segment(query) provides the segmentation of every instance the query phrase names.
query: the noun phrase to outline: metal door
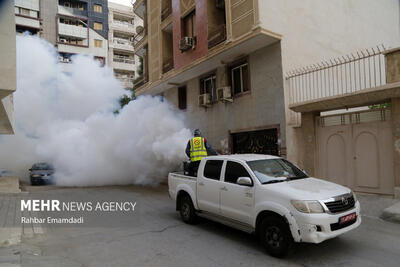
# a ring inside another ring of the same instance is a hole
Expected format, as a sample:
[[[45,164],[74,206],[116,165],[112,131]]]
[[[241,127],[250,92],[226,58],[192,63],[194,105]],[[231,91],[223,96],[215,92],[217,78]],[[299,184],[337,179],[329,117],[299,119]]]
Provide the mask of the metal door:
[[[322,178],[347,186],[357,191],[364,192],[386,194],[393,194],[394,183],[393,142],[391,123],[387,120],[390,116],[390,110],[385,109],[383,110],[374,110],[363,112],[336,115],[327,117],[322,117],[317,119],[317,140],[318,162],[317,175]]]

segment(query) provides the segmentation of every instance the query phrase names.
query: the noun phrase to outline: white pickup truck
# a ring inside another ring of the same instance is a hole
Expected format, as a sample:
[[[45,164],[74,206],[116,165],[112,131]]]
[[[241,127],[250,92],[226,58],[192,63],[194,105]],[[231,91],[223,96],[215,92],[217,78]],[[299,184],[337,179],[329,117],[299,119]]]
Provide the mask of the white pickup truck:
[[[305,173],[288,161],[279,157],[265,155],[247,154],[239,155],[222,155],[203,158],[198,169],[198,177],[187,176],[180,173],[170,173],[168,179],[170,197],[176,201],[176,207],[185,223],[194,223],[198,215],[259,236],[260,240],[270,254],[277,257],[284,257],[294,242],[300,242],[319,243],[327,239],[333,238],[358,227],[361,223],[360,206],[355,195],[349,188],[323,180],[309,177]]]

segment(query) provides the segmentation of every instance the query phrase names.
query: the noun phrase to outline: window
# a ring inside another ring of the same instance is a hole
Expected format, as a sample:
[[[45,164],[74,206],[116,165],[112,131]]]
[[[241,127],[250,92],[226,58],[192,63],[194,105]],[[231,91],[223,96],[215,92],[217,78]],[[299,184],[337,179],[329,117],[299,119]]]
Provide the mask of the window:
[[[94,11],[98,13],[102,13],[102,6],[97,4],[94,4]]]
[[[64,2],[64,6],[66,7],[70,7],[72,5],[68,2]]]
[[[97,30],[103,30],[103,27],[102,23],[96,22],[94,22],[94,29]]]
[[[205,94],[207,93],[211,95],[212,102],[217,100],[216,97],[217,97],[216,92],[216,76],[217,75],[213,74],[211,75],[210,75],[201,79],[200,80],[200,94]]]
[[[227,164],[225,174],[225,182],[232,183],[237,183],[237,179],[240,177],[249,177],[250,179],[250,175],[249,174],[242,164],[236,162],[230,161],[228,161]]]
[[[249,78],[248,63],[246,62],[241,62],[241,63],[230,68],[230,74],[232,91],[234,95],[249,91]]]
[[[20,14],[26,16],[30,16],[30,10],[29,9],[21,8],[20,9]]]
[[[195,32],[195,19],[196,21],[195,11],[192,11],[191,13],[184,17],[182,21],[183,23],[183,37],[193,37],[196,35]]]
[[[102,47],[102,40],[99,40],[95,39],[94,42],[94,46],[100,48]]]
[[[207,160],[204,170],[204,177],[211,179],[218,180],[220,179],[220,175],[223,163],[223,161],[221,160]]]
[[[81,39],[77,41],[78,43],[78,45],[83,45],[83,39],[82,41]]]
[[[183,110],[187,108],[187,92],[186,87],[182,87],[178,88],[178,105],[179,109]]]

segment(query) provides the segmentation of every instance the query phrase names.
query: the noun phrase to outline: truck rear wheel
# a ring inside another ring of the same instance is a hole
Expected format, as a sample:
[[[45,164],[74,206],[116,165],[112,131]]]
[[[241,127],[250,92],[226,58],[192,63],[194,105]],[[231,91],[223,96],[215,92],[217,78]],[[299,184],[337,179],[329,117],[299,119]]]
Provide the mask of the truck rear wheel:
[[[189,196],[185,195],[186,196],[183,196],[180,202],[180,206],[179,208],[181,217],[184,222],[190,224],[194,224],[196,221],[196,216],[197,218],[195,211],[191,198]]]
[[[261,222],[259,234],[260,240],[263,245],[271,256],[282,258],[282,257],[286,256],[292,246],[293,242],[293,238],[292,238],[290,230],[287,224],[283,219],[273,216],[268,216]]]

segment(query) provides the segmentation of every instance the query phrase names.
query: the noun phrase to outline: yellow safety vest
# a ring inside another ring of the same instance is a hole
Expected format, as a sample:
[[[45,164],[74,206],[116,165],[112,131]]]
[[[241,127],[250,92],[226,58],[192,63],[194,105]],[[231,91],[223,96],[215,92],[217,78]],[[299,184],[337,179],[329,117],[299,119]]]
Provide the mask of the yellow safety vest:
[[[200,137],[194,137],[190,139],[190,159],[192,162],[196,161],[200,161],[203,157],[207,157],[207,151],[205,146],[205,142],[204,138]]]

